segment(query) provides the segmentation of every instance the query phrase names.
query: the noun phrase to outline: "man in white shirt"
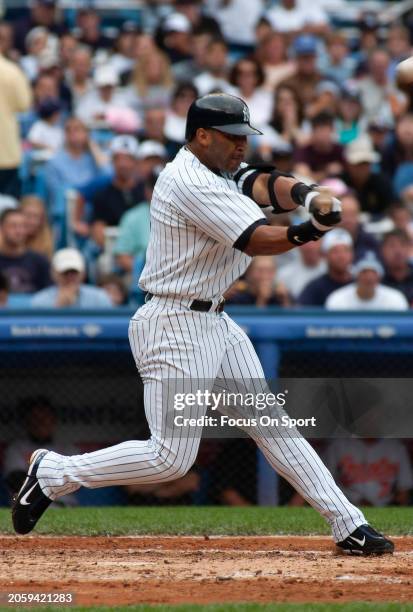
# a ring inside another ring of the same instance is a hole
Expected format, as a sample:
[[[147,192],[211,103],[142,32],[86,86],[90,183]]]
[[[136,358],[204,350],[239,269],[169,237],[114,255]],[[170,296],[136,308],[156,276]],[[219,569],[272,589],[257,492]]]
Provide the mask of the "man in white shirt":
[[[107,110],[120,107],[123,108],[127,106],[127,99],[124,93],[118,89],[119,79],[117,72],[109,65],[99,67],[95,73],[94,80],[95,88],[90,91],[79,100],[76,111],[76,115],[89,127],[96,127],[105,125]]]
[[[308,283],[326,272],[327,268],[326,262],[321,253],[321,242],[313,241],[305,244],[298,249],[299,257],[288,263],[279,270],[278,277],[279,281],[285,285],[293,298],[297,299],[301,292]]]
[[[354,266],[354,271],[355,282],[345,286],[331,293],[326,302],[326,308],[330,310],[408,310],[408,303],[404,295],[399,291],[380,284],[384,271],[382,266],[373,253],[370,252]]]
[[[322,7],[313,3],[306,3],[294,0],[281,0],[280,3],[272,7],[265,13],[265,17],[269,22],[274,30],[287,33],[295,33],[303,31],[317,33],[324,33],[328,28],[328,18],[326,13]]]

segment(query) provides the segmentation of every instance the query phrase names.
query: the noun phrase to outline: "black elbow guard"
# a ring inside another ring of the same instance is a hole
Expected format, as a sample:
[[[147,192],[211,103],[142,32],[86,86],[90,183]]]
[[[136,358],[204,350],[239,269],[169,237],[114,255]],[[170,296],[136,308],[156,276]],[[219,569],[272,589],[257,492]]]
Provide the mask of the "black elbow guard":
[[[274,166],[256,164],[258,165],[250,165],[240,170],[235,174],[234,179],[238,186],[240,187],[243,194],[253,199],[253,186],[256,179],[263,174],[269,174],[268,188],[269,198],[275,214],[283,213],[288,211],[281,208],[277,200],[274,187],[276,180],[280,177],[294,178],[291,174],[280,172],[274,168]]]

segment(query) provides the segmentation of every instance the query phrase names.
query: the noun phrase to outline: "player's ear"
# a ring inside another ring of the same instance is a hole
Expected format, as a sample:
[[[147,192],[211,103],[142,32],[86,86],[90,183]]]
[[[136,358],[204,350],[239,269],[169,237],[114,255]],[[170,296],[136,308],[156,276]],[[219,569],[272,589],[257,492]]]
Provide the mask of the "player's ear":
[[[198,128],[196,135],[196,137],[199,143],[203,146],[208,146],[211,142],[212,134],[211,136],[211,131],[203,128]]]

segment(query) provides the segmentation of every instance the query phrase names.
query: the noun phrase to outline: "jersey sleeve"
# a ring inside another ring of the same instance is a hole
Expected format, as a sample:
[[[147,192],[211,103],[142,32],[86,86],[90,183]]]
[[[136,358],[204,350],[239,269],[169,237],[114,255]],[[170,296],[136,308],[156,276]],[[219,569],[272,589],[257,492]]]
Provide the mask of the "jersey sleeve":
[[[217,242],[243,250],[247,243],[250,235],[258,225],[269,223],[258,206],[249,198],[231,189],[226,184],[224,179],[210,180],[206,177],[206,183],[199,180],[186,180],[181,174],[172,187],[172,199],[179,212],[208,235],[214,238]]]

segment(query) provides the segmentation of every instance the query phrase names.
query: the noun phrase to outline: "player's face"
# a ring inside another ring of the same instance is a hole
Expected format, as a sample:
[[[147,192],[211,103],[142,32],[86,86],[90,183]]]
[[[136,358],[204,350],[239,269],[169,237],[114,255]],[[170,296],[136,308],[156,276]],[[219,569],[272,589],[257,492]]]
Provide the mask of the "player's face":
[[[236,171],[243,160],[244,160],[247,147],[247,137],[228,134],[211,128],[208,132],[210,136],[209,151],[210,156],[214,163],[214,167],[222,171],[231,173]]]

